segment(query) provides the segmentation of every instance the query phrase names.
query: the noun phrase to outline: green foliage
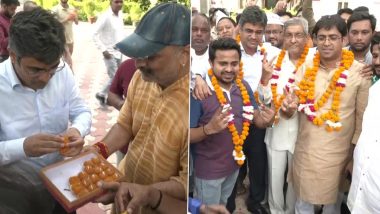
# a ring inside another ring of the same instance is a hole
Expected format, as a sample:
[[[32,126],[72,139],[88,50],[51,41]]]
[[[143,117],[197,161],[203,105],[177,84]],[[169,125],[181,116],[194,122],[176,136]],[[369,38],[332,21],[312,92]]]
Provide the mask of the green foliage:
[[[106,10],[110,5],[110,0],[69,0],[69,4],[76,8],[79,20],[83,21],[87,21],[88,17],[92,17],[97,16],[102,12]],[[122,10],[124,14],[124,23],[129,25],[136,22],[140,20],[147,10],[148,11],[153,6],[149,0],[123,0],[123,6]],[[34,0],[38,5],[46,9],[50,9],[56,5],[59,4],[60,0]],[[190,8],[190,0],[178,0],[178,2]],[[157,3],[167,2],[171,0],[157,0]]]

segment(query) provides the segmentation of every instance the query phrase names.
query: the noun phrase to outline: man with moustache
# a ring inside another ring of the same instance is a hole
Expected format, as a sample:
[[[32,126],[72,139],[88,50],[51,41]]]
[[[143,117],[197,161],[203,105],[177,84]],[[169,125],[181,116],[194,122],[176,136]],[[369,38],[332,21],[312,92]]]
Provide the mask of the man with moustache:
[[[353,52],[356,60],[364,64],[365,64],[361,72],[364,75],[368,76],[368,78],[371,78],[373,74],[372,63],[372,56],[370,50],[370,44],[373,34],[374,36],[376,25],[376,18],[372,15],[365,11],[354,11],[347,21],[349,50]]]
[[[198,13],[192,16],[191,47],[191,67],[192,79],[191,88],[193,88],[195,84],[199,81],[205,78],[205,73],[199,71],[205,71],[209,68],[208,57],[208,46],[211,40],[211,26],[208,17],[202,13]],[[208,90],[208,87],[202,90]]]
[[[9,58],[9,54],[7,49],[8,47],[9,27],[12,16],[14,15],[17,8],[20,4],[18,0],[1,0],[0,17],[0,62],[2,62]]]
[[[347,33],[347,28],[343,19],[338,15],[323,16],[317,23],[313,31],[314,40],[317,44],[318,51],[312,60],[308,60],[301,68],[296,76],[296,84],[300,87],[297,93],[298,99],[291,98],[293,102],[282,102],[281,113],[289,118],[298,108],[293,105],[299,101],[299,129],[295,146],[292,175],[294,187],[297,198],[295,209],[296,214],[301,213],[314,213],[314,205],[323,205],[323,213],[339,213],[342,200],[340,185],[346,176],[345,169],[349,163],[352,156],[351,150],[356,143],[361,131],[363,113],[367,103],[370,81],[360,76],[361,64],[354,60],[351,52],[342,49],[343,43],[343,38]]]
[[[120,111],[119,117],[117,122],[102,140],[94,145],[95,149],[106,158],[110,155],[124,146],[128,146],[128,152],[120,163],[119,168],[124,175],[124,188],[132,188],[137,184],[146,187],[152,187],[158,190],[158,195],[166,195],[181,200],[185,202],[187,197],[188,161],[189,92],[190,40],[190,9],[176,3],[162,3],[154,7],[144,15],[133,34],[115,45],[123,54],[136,59],[136,71],[129,86],[126,100]],[[152,206],[139,208],[140,213],[158,213],[160,209],[160,199]],[[109,203],[113,201],[116,193],[112,190],[98,200],[104,203]],[[186,205],[181,213],[186,212]],[[125,197],[129,197],[127,190]]]
[[[380,83],[376,82],[369,90],[368,105],[364,113],[363,120],[363,127],[357,144],[354,151],[354,161],[351,185],[347,203],[352,214],[369,213],[380,213],[380,203],[379,205],[380,197],[380,172],[378,164],[380,157],[380,137],[378,127],[378,122],[380,119],[379,108],[380,110]],[[370,49],[373,57],[372,64],[376,73],[380,73],[380,34],[378,33],[373,36]]]
[[[291,169],[291,165],[293,158],[294,150],[298,129],[298,114],[294,114],[291,118],[287,118],[281,115],[277,108],[277,120],[271,128],[267,128],[265,138],[265,142],[267,147],[268,159],[268,201],[271,214],[294,213],[295,197],[292,182],[289,182],[287,178],[286,169]],[[293,83],[295,72],[305,61],[307,56],[312,57],[316,49],[307,48],[308,34],[308,24],[305,19],[296,17],[290,19],[284,23],[284,49],[277,58],[274,63],[275,67],[273,75],[270,81],[270,85],[276,89],[276,96],[273,95],[274,104],[280,106],[281,99],[280,98],[283,94],[294,89]],[[284,195],[284,185],[287,184],[286,190]]]
[[[278,48],[272,46],[268,43],[262,43],[262,40],[267,22],[267,18],[264,12],[258,6],[252,6],[245,8],[239,20],[240,38],[240,43],[242,54],[242,58],[244,78],[248,83],[253,91],[258,91],[259,97],[265,104],[269,104],[271,100],[271,92],[268,82],[272,74],[271,64],[279,52]],[[247,201],[248,210],[252,212],[266,212],[260,203],[265,197],[266,188],[265,181],[267,166],[266,147],[264,141],[265,129],[259,129],[251,126],[249,132],[254,134],[248,135],[247,142],[243,148],[247,158],[246,165],[241,166],[241,179],[237,179],[242,181],[247,173],[247,165],[249,169],[250,185],[250,195]],[[206,82],[211,80],[208,79],[197,82],[193,93],[198,99],[202,100],[210,96],[210,92],[199,89],[208,87]],[[227,207],[231,213],[235,208],[235,201],[236,191],[233,191],[229,200]],[[259,83],[263,86],[258,90]],[[206,73],[207,71],[200,71]]]
[[[284,38],[284,30],[283,23],[278,15],[273,13],[267,13],[268,21],[267,25],[265,29],[265,40],[266,42],[270,42],[272,46],[274,46],[280,49],[282,49]]]
[[[347,22],[348,34],[349,48],[354,54],[356,60],[363,63],[367,65],[372,65],[372,56],[370,50],[370,45],[373,34],[374,36],[376,25],[376,18],[372,15],[366,12],[358,11],[360,12],[355,12],[348,18]]]
[[[226,205],[228,199],[234,187],[239,171],[239,161],[244,161],[244,157],[240,157],[235,155],[243,146],[234,145],[233,135],[227,127],[229,123],[233,122],[239,135],[243,132],[248,132],[248,127],[243,129],[243,122],[253,123],[256,127],[265,128],[270,124],[274,115],[273,110],[261,104],[261,110],[252,111],[257,108],[251,88],[248,83],[241,79],[244,90],[250,101],[250,105],[244,103],[242,86],[239,86],[238,76],[240,71],[240,64],[241,52],[240,47],[233,38],[220,38],[211,43],[209,49],[209,60],[212,71],[213,79],[213,83],[208,84],[212,91],[212,95],[201,101],[191,98],[191,107],[200,106],[195,108],[198,112],[191,110],[191,142],[194,147],[195,189],[195,198],[199,199],[205,204],[219,204]],[[221,103],[221,98],[217,94],[221,92],[227,101],[225,104]],[[246,107],[251,107],[251,118],[247,112]]]

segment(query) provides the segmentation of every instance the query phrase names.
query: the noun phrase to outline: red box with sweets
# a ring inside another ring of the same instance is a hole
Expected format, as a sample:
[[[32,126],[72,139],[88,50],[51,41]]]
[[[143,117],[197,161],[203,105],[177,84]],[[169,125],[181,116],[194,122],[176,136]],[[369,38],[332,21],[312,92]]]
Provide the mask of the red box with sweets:
[[[78,208],[100,196],[102,194],[102,190],[97,187],[97,182],[101,180],[106,181],[119,181],[122,175],[115,167],[96,152],[89,151],[72,158],[47,166],[40,171],[40,175],[46,187],[58,202],[64,207],[67,212],[72,212]]]

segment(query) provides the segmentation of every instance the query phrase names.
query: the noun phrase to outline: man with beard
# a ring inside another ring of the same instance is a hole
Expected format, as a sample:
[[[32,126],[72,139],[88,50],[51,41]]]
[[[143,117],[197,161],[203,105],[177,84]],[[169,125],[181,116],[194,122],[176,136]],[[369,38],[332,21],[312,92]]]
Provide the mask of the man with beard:
[[[136,184],[157,189],[159,195],[167,195],[185,202],[187,197],[188,161],[189,93],[190,41],[190,9],[176,3],[163,3],[154,7],[145,14],[133,34],[121,41],[116,46],[123,54],[136,59],[136,66],[137,70],[130,83],[126,100],[120,111],[119,117],[117,122],[102,140],[94,145],[95,149],[106,158],[114,152],[127,145],[129,150],[119,165],[119,168],[124,175],[124,186],[131,188]],[[141,213],[158,213],[162,208],[159,200],[152,206],[140,208]],[[114,200],[116,194],[112,190],[98,201],[109,203]],[[127,192],[123,197],[127,198],[134,197]],[[184,206],[183,211],[178,213],[186,213],[186,206]]]
[[[20,4],[18,0],[1,0],[0,17],[0,62],[2,62],[7,59],[8,59],[9,55],[7,48],[8,48],[9,27],[12,16],[14,15],[17,8]]]
[[[370,50],[370,45],[373,34],[374,36],[376,25],[376,18],[368,13],[359,11],[360,12],[355,12],[351,15],[347,21],[348,33],[349,48],[354,54],[356,60],[363,63],[367,65],[372,65],[372,56]]]
[[[205,204],[219,204],[226,205],[228,199],[234,187],[239,171],[239,167],[244,163],[245,159],[242,149],[243,144],[246,138],[241,136],[247,136],[249,128],[249,124],[253,122],[256,127],[264,128],[268,126],[272,120],[274,116],[273,110],[261,104],[261,110],[253,110],[257,108],[252,91],[248,83],[242,79],[242,73],[240,61],[242,55],[240,47],[233,38],[220,38],[211,43],[209,49],[209,61],[211,68],[208,74],[213,81],[209,86],[212,91],[212,95],[201,101],[191,98],[191,108],[197,106],[198,112],[191,110],[191,142],[194,146],[195,190],[194,196]]]
[[[277,14],[271,13],[267,13],[268,21],[267,25],[265,29],[265,40],[266,42],[270,42],[272,46],[274,46],[280,49],[282,49],[284,37],[284,32],[283,25],[284,25],[280,18]]]
[[[376,82],[369,90],[368,105],[364,113],[363,120],[363,128],[354,152],[354,164],[353,168],[352,181],[347,203],[352,214],[369,213],[380,213],[380,203],[379,205],[380,197],[380,169],[378,165],[380,158],[380,137],[378,127],[378,122],[380,119],[379,108],[380,110],[380,83]],[[380,34],[375,34],[371,43],[371,50],[373,58],[372,63],[376,72],[380,74]]]

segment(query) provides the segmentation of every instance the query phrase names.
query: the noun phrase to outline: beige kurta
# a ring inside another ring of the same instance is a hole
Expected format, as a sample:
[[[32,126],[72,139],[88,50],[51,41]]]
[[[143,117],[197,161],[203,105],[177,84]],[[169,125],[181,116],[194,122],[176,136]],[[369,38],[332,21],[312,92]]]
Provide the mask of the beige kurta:
[[[342,179],[345,166],[350,157],[350,143],[356,144],[361,131],[361,126],[363,113],[367,104],[368,94],[368,90],[370,86],[370,81],[360,76],[359,72],[363,65],[355,61],[350,68],[346,86],[341,95],[340,114],[342,126],[342,130],[338,132],[327,132],[324,126],[318,127],[308,120],[304,113],[300,113],[299,122],[299,128],[294,155],[292,176],[293,174],[294,189],[298,198],[313,204],[332,204],[336,202],[339,186]],[[329,84],[331,78],[336,70],[327,70],[320,68],[316,76],[315,89],[315,95],[317,99],[324,93]],[[306,66],[312,66],[312,61],[308,61],[301,69],[297,77],[298,82],[306,70]],[[327,103],[318,111],[318,115],[322,112],[326,112],[331,106],[331,96]]]

